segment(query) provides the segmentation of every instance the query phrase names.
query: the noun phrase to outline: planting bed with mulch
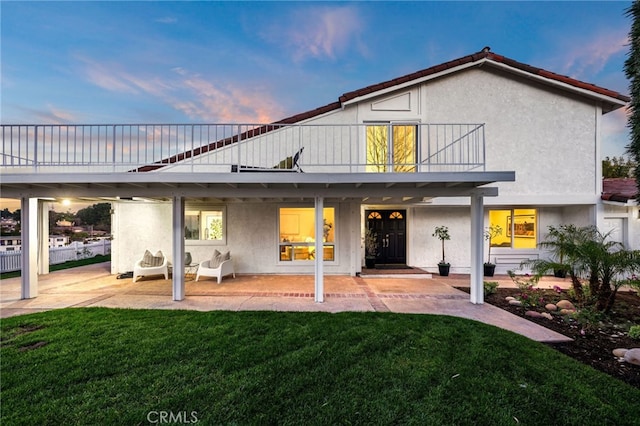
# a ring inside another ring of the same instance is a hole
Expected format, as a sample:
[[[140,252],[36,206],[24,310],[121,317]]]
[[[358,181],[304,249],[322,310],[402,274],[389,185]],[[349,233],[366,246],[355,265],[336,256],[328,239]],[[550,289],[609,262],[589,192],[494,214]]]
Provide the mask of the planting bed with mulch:
[[[486,302],[552,330],[574,339],[573,343],[549,344],[549,346],[581,362],[621,380],[633,386],[640,388],[640,366],[619,361],[611,352],[616,348],[635,348],[640,347],[640,340],[635,340],[629,337],[627,331],[631,325],[640,325],[640,296],[633,292],[619,292],[611,313],[607,316],[587,324],[579,318],[575,319],[557,314],[553,314],[553,319],[528,317],[524,314],[529,309],[541,312],[545,311],[543,307],[535,309],[510,305],[505,298],[509,296],[516,297],[522,292],[516,288],[498,288],[495,293],[484,298]],[[559,294],[552,290],[543,290],[544,299],[552,303],[566,297],[566,293]]]

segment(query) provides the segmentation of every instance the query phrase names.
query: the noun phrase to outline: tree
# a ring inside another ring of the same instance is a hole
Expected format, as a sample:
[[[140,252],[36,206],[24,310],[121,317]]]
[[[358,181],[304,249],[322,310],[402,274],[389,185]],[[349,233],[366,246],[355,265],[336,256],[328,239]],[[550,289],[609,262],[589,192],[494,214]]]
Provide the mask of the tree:
[[[630,82],[630,89],[631,101],[629,107],[628,123],[631,133],[631,140],[627,147],[627,151],[631,156],[635,160],[636,164],[640,164],[640,1],[636,0],[631,5],[626,11],[626,15],[632,19],[632,25],[629,33],[630,47],[629,55],[625,62],[624,67],[625,73]],[[638,190],[637,200],[640,202],[640,167],[636,167],[634,173]]]
[[[450,240],[450,236],[449,231],[447,226],[437,226],[434,231],[435,232],[431,235],[441,240],[442,250],[442,259],[439,263],[443,265],[448,265],[445,259],[445,245],[444,240]]]
[[[111,216],[111,203],[98,203],[80,210],[75,215],[81,220],[84,225],[92,225],[103,230],[108,231],[110,230]]]
[[[633,172],[636,167],[636,163],[630,159],[625,159],[623,156],[617,157],[614,156],[613,158],[606,157],[602,162],[602,172],[604,178],[625,178],[632,177]]]

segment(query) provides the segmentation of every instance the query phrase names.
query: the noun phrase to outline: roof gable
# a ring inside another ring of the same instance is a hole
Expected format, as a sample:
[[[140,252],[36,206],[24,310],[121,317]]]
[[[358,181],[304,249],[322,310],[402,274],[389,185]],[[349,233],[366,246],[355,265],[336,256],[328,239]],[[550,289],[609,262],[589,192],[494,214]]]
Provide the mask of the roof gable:
[[[246,138],[269,131],[267,126],[299,123],[343,108],[345,104],[364,96],[373,95],[379,92],[401,87],[443,74],[456,72],[469,67],[480,66],[491,64],[506,70],[523,74],[543,80],[554,82],[567,88],[573,88],[583,96],[590,93],[595,97],[599,97],[607,102],[608,108],[603,111],[608,112],[621,107],[631,99],[617,92],[588,83],[519,62],[491,52],[489,47],[485,47],[482,51],[434,66],[390,80],[372,85],[341,95],[337,101],[320,107],[285,118],[233,137],[213,142],[205,146],[197,148],[191,151],[175,155],[151,165],[147,165],[134,170],[140,172],[152,171],[163,168],[168,165],[192,158]],[[394,102],[402,102],[402,99],[395,99]]]
[[[338,101],[313,110],[307,111],[276,122],[288,124],[300,122],[342,108],[344,104],[360,97],[370,95],[380,91],[400,86],[417,81],[449,71],[454,73],[456,68],[492,63],[503,68],[560,84],[602,97],[610,98],[611,106],[606,112],[616,109],[629,102],[630,98],[615,91],[546,70],[525,64],[492,52],[486,46],[482,51],[456,59],[409,74],[383,82],[364,87],[360,89],[345,93],[339,97]]]

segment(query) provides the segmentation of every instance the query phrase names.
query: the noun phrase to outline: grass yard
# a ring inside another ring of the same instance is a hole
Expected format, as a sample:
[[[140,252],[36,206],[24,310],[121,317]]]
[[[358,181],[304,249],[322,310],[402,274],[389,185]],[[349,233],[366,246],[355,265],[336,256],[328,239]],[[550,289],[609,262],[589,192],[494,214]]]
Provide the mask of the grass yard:
[[[540,344],[501,329],[463,319],[442,316],[369,313],[211,312],[74,308],[3,319],[1,325],[1,423],[5,425],[26,424],[146,424],[164,419],[203,424],[247,424],[334,425],[338,424],[493,425],[607,425],[640,424],[640,391]]]

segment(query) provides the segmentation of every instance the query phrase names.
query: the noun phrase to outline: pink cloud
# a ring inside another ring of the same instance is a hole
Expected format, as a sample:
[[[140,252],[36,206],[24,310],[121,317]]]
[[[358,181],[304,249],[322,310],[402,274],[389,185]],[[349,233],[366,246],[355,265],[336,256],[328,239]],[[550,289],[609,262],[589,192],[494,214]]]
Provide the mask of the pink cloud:
[[[283,110],[268,94],[258,88],[245,84],[241,86],[228,85],[224,86],[217,85],[198,76],[190,76],[182,69],[180,73],[184,78],[180,84],[190,92],[190,101],[176,100],[172,102],[173,106],[193,118],[197,118],[207,121],[257,123],[265,123],[274,121],[283,115]]]
[[[170,88],[161,80],[153,76],[139,76],[128,72],[124,70],[118,65],[106,63],[101,63],[86,59],[81,59],[85,64],[84,72],[88,81],[97,86],[110,91],[132,94],[138,94],[142,92],[157,96],[161,96],[164,91]]]
[[[627,125],[629,111],[628,106],[621,108],[604,115],[602,122],[602,130],[603,134],[610,135],[619,135],[624,134],[629,132]]]
[[[72,123],[78,121],[78,117],[74,113],[57,108],[51,105],[47,105],[47,110],[35,110],[31,112],[41,121],[48,124],[65,124]]]
[[[363,29],[363,24],[356,8],[349,6],[345,7],[317,7],[300,9],[295,11],[292,16],[287,17],[287,23],[280,22],[262,35],[270,42],[286,47],[291,50],[295,61],[300,61],[310,58],[327,58],[334,59],[351,45],[357,45],[362,54],[366,51],[359,39],[359,35]]]
[[[603,70],[607,63],[612,57],[628,50],[629,40],[625,29],[620,29],[616,31],[609,31],[595,35],[591,40],[582,40],[578,42],[571,48],[562,53],[563,59],[563,63],[562,68],[563,72],[577,78],[583,78],[587,76],[596,74]]]
[[[162,102],[194,119],[212,122],[247,123],[263,123],[273,121],[283,116],[283,110],[267,91],[253,87],[249,81],[237,86],[228,83],[223,85],[208,80],[181,67],[174,68],[172,73],[162,77],[155,75],[135,74],[122,69],[119,65],[105,64],[85,60],[85,77],[92,83],[106,90],[134,95],[145,94],[157,98]]]
[[[603,156],[618,156],[624,154],[626,150],[626,147],[630,141],[630,131],[627,125],[629,111],[628,107],[624,107],[604,115],[602,119],[602,128]]]

